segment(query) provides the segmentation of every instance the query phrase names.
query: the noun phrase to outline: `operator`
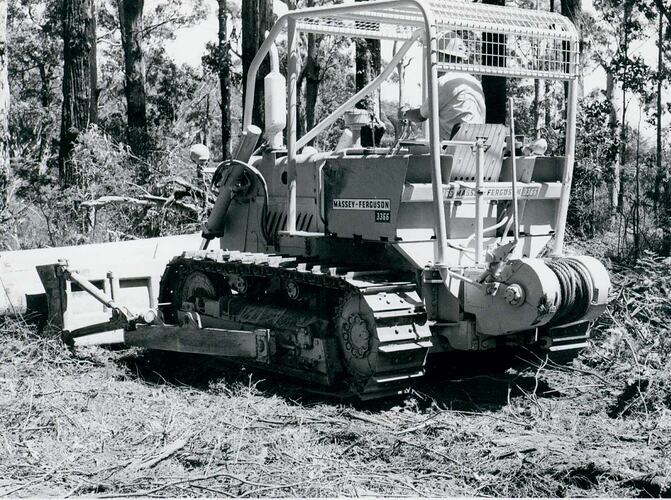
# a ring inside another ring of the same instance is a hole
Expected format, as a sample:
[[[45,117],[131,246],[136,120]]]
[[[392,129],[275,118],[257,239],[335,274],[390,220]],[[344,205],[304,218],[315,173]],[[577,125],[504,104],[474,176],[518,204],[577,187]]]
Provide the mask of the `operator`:
[[[449,140],[456,134],[462,123],[475,123],[484,124],[486,112],[483,90],[480,82],[473,76],[467,73],[447,72],[439,76],[437,83],[438,94],[439,124],[439,129],[440,140]],[[450,39],[440,38],[439,43],[439,61],[449,63],[461,63],[467,60],[467,53],[461,38],[455,37]],[[428,98],[419,108],[409,109],[403,112],[403,118],[413,122],[422,122],[429,118],[430,110]]]

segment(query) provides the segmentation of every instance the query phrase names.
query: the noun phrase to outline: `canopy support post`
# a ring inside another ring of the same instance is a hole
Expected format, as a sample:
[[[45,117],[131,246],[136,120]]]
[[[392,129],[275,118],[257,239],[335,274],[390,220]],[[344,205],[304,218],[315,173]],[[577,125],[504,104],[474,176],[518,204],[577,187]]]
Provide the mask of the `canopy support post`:
[[[287,231],[290,235],[296,232],[297,202],[297,189],[296,156],[297,148],[296,144],[297,126],[297,89],[298,63],[297,48],[298,40],[295,19],[291,18],[288,21],[287,56],[287,72],[288,76],[287,81],[288,88],[287,99],[287,170],[288,180]]]
[[[563,255],[563,250],[567,217],[575,158],[575,142],[576,128],[577,106],[577,91],[578,81],[576,77],[570,81],[569,86],[566,133],[564,169],[562,178],[561,195],[559,200],[559,204],[555,229],[555,237],[553,254],[557,256]]]

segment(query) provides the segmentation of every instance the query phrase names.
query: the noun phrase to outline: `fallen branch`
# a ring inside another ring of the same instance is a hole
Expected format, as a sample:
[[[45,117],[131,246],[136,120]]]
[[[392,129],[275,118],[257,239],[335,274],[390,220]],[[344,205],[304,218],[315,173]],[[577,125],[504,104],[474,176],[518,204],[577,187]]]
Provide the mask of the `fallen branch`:
[[[125,493],[115,493],[107,495],[101,495],[97,498],[139,497],[145,497],[159,492],[169,488],[181,485],[190,485],[193,483],[212,479],[225,478],[240,482],[240,483],[265,489],[284,489],[294,487],[311,481],[309,479],[283,485],[267,484],[258,483],[246,480],[234,475],[226,473],[216,473],[210,475],[194,478],[183,479],[163,484],[152,489]]]
[[[171,208],[195,218],[200,218],[201,214],[201,208],[175,200],[174,196],[168,197],[169,198],[147,194],[136,197],[111,195],[101,197],[97,199],[84,202],[80,204],[88,209],[88,225],[87,230],[91,231],[95,228],[98,209],[103,208],[109,205],[132,205],[146,207],[158,207],[162,209]]]
[[[82,205],[90,209],[97,209],[110,205],[121,204],[143,206],[163,206],[162,208],[170,207],[197,216],[200,212],[199,208],[185,203],[174,201],[172,197],[168,198],[154,195],[142,195],[138,197],[122,196],[117,196],[111,195],[101,197],[95,200],[83,202]]]
[[[353,411],[349,411],[348,414],[350,417],[370,423],[376,425],[381,425],[390,428],[395,428],[392,424],[382,421],[382,420],[371,417],[365,414]]]
[[[459,466],[464,466],[461,462],[449,456],[435,450],[426,447],[419,444],[408,441],[404,439],[398,438],[396,443],[402,443],[421,450],[425,452],[434,454],[438,456]]]
[[[510,419],[500,417],[486,413],[467,411],[444,409],[428,417],[422,422],[414,426],[410,427],[394,432],[394,435],[398,436],[420,430],[431,425],[434,420],[441,415],[445,414],[464,415],[489,418],[500,421],[524,427],[529,426],[528,422],[517,421]]]
[[[163,447],[159,454],[152,458],[137,461],[130,464],[127,468],[134,470],[139,470],[151,468],[172,455],[181,449],[187,444],[189,437],[179,439],[170,444]]]
[[[50,478],[50,475],[46,475],[46,476],[36,479],[27,483],[25,483],[14,488],[1,492],[0,493],[0,497],[6,498],[15,493],[21,490],[35,485],[36,484],[46,481]]]

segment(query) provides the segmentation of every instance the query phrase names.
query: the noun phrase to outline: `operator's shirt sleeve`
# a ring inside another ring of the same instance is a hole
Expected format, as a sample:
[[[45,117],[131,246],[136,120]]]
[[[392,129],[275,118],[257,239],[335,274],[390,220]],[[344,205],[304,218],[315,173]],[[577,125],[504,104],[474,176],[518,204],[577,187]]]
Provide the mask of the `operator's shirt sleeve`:
[[[457,80],[453,74],[447,73],[439,78],[437,83],[438,91],[439,111],[441,111],[455,98],[457,91]],[[420,108],[420,113],[425,119],[429,117],[430,111],[428,97]]]
[[[450,138],[454,126],[459,123],[485,123],[485,104],[481,84],[474,76],[466,74],[448,73],[438,79],[438,103],[441,140],[446,140]],[[420,113],[424,118],[428,118],[430,113],[428,99],[420,106]]]

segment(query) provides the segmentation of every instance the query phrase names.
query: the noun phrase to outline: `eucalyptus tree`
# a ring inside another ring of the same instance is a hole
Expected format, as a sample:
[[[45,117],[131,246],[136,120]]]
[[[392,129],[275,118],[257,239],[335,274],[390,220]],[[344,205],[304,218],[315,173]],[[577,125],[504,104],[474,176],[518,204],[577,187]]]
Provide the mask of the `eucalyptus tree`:
[[[3,1],[0,4],[0,210],[4,207],[4,201],[5,186],[9,173],[9,112],[10,98],[7,62],[7,3]]]
[[[119,21],[124,57],[125,91],[127,114],[127,137],[128,143],[135,154],[140,156],[144,156],[148,146],[147,119],[145,81],[145,72],[143,46],[144,31],[143,16],[144,0],[118,0]]]
[[[64,187],[81,182],[81,173],[74,170],[73,165],[69,160],[78,136],[88,128],[90,124],[95,122],[97,105],[96,80],[96,25],[94,0],[63,0],[62,9],[63,67],[63,102],[62,109],[59,162],[59,180]]]
[[[622,93],[620,102],[619,133],[620,150],[617,161],[614,163],[611,193],[611,203],[613,212],[622,212],[625,190],[623,184],[624,179],[622,171],[627,161],[627,136],[626,115],[633,96],[643,96],[649,93],[651,71],[641,55],[632,51],[632,44],[646,35],[646,29],[653,13],[652,5],[639,0],[596,0],[594,4],[603,20],[598,27],[603,33],[595,32],[595,37],[603,43],[597,57],[612,80],[611,84],[619,84]],[[611,117],[611,128],[614,129],[614,121]],[[609,86],[609,90],[614,90],[614,86]]]
[[[266,34],[273,26],[275,19],[273,11],[272,0],[242,0],[241,18],[242,22],[242,51],[241,55],[242,63],[243,95],[243,103],[245,98],[247,76],[250,65],[261,44],[265,41]],[[270,68],[268,58],[265,58],[257,74],[257,79],[255,87],[254,106],[252,112],[252,123],[263,129],[264,121],[263,79],[269,72]]]

